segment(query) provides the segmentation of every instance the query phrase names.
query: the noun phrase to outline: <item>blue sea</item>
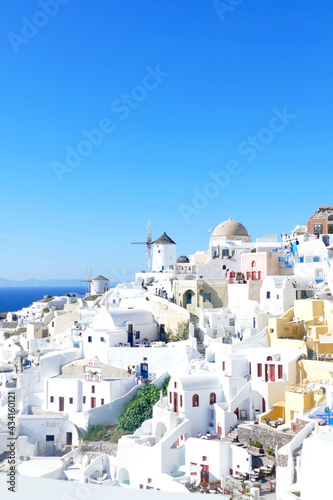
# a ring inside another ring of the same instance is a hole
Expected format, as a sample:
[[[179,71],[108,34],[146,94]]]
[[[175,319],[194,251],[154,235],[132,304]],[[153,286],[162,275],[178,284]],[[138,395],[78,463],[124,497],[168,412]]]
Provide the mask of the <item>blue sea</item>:
[[[66,293],[76,293],[85,296],[86,286],[83,286],[52,286],[40,287],[36,286],[32,287],[0,287],[0,312],[16,311],[29,306],[33,302],[42,299],[45,295],[58,296],[66,295]]]

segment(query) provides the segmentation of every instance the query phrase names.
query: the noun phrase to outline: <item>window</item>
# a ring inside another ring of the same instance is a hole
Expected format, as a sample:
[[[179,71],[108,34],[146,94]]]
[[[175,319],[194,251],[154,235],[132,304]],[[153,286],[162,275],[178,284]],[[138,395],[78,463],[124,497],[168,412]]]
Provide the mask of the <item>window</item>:
[[[251,362],[249,362],[249,373],[251,376]]]
[[[202,461],[207,461],[207,456],[203,456],[202,459]]]
[[[261,280],[261,271],[258,271],[258,280]]]
[[[136,340],[140,339],[140,331],[136,331],[135,334],[135,338]]]
[[[270,291],[267,291],[266,296],[267,299],[271,298],[270,297]]]
[[[91,343],[92,341],[92,336],[88,336],[88,342]]]
[[[172,392],[170,392],[169,395],[169,402],[172,403]]]
[[[174,388],[177,388],[177,382],[174,382]]]
[[[194,407],[198,407],[199,405],[199,396],[196,394],[194,394],[192,398],[192,406]]]
[[[283,378],[283,367],[282,365],[278,365],[278,378],[281,379]]]
[[[139,487],[141,489],[145,488],[144,487],[143,484],[140,484]]]
[[[229,256],[229,250],[227,249],[223,249],[222,252],[222,258],[225,258]]]
[[[225,361],[223,361],[222,364],[222,370],[225,371]]]
[[[229,325],[230,327],[234,327],[235,325],[235,318],[229,318]]]
[[[100,340],[101,342],[105,342],[105,338],[103,337],[101,337]]]
[[[83,404],[87,403],[86,402],[86,396],[83,396]]]
[[[54,435],[46,435],[46,441],[49,442],[54,442]]]
[[[211,294],[209,293],[204,293],[203,296],[203,301],[206,302],[211,302]]]
[[[95,393],[95,385],[92,385],[92,393]]]
[[[147,482],[149,483],[152,483],[152,479],[150,478],[149,477]]]
[[[279,295],[278,293],[276,297],[277,299],[278,301],[279,299]]]
[[[216,395],[215,393],[211,393],[210,396],[210,405],[215,404],[216,402]]]
[[[183,397],[184,396],[180,395],[180,407],[184,406],[183,405]]]
[[[323,278],[323,270],[321,269],[316,269],[315,272],[315,279],[318,280],[322,280]]]
[[[314,233],[322,234],[322,224],[314,224]]]
[[[73,399],[71,396],[69,399],[69,404],[73,404]]]
[[[253,268],[257,267],[256,266],[256,262],[254,261],[252,261],[251,266]]]
[[[53,403],[54,401],[54,396],[50,396],[50,403]]]
[[[268,356],[267,359],[267,361],[272,361],[273,360],[272,356]]]
[[[258,363],[257,368],[258,377],[262,377],[262,364],[260,363]]]
[[[54,321],[52,321],[52,327],[54,327]]]
[[[104,398],[102,398],[101,401],[101,405],[104,405]]]

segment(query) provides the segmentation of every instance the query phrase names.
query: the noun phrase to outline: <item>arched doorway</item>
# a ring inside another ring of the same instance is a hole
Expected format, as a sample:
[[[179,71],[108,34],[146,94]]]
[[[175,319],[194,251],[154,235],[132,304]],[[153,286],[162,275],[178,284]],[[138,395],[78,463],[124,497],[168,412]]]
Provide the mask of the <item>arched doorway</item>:
[[[186,308],[189,305],[194,304],[194,298],[195,294],[192,290],[188,290],[184,293],[183,298],[183,304]]]
[[[119,483],[126,484],[126,485],[130,485],[130,479],[129,474],[127,469],[123,468],[121,468],[118,473],[118,479]]]

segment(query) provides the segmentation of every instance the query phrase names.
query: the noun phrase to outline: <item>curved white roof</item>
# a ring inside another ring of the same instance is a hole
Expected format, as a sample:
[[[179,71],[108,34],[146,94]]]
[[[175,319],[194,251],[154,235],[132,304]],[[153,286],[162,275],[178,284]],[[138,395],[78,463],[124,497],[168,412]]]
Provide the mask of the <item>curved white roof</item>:
[[[93,319],[90,326],[94,329],[99,330],[111,330],[119,328],[125,326],[127,322],[132,322],[138,325],[143,325],[156,323],[152,315],[149,311],[142,309],[117,309],[115,310],[103,310],[98,312]]]
[[[21,463],[17,468],[17,472],[22,475],[36,477],[41,477],[45,475],[60,469],[62,468],[62,463],[61,459],[55,458],[45,458],[41,459],[31,460]]]
[[[185,375],[176,378],[180,381],[180,382],[184,390],[194,390],[214,389],[218,389],[222,387],[220,377],[215,374],[209,374],[201,373],[203,374]]]

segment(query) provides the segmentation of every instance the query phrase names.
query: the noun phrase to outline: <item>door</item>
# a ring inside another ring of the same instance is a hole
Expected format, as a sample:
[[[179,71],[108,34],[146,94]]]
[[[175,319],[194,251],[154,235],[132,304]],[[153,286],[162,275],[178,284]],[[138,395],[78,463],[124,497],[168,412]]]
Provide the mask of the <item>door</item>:
[[[191,292],[187,292],[186,298],[186,302],[187,304],[191,304],[192,297],[192,293]]]
[[[177,413],[178,413],[178,393],[174,392],[174,409],[173,411]]]
[[[160,341],[166,342],[164,341],[166,341],[166,337],[165,326],[166,325],[162,324],[160,326]]]
[[[133,346],[133,324],[128,324],[128,332],[127,330],[128,336],[128,342],[131,346],[132,348]]]
[[[46,456],[54,456],[55,454],[55,448],[54,439],[54,435],[46,435]]]
[[[66,445],[67,445],[71,446],[72,444],[72,432],[67,432],[66,435]]]
[[[270,365],[269,367],[270,375],[270,379],[273,383],[275,380],[275,365]]]
[[[266,403],[264,398],[262,398],[262,412],[265,413],[266,411]]]
[[[268,373],[268,366],[269,365],[265,364],[265,382],[268,382],[269,378]]]
[[[91,400],[91,408],[96,408],[96,397],[92,397]]]
[[[234,413],[237,417],[238,420],[239,418],[239,408],[237,407],[234,412]]]
[[[210,466],[201,464],[202,469],[201,474],[201,482],[204,482],[209,483],[209,467]]]
[[[64,411],[64,397],[59,397],[59,411]]]

